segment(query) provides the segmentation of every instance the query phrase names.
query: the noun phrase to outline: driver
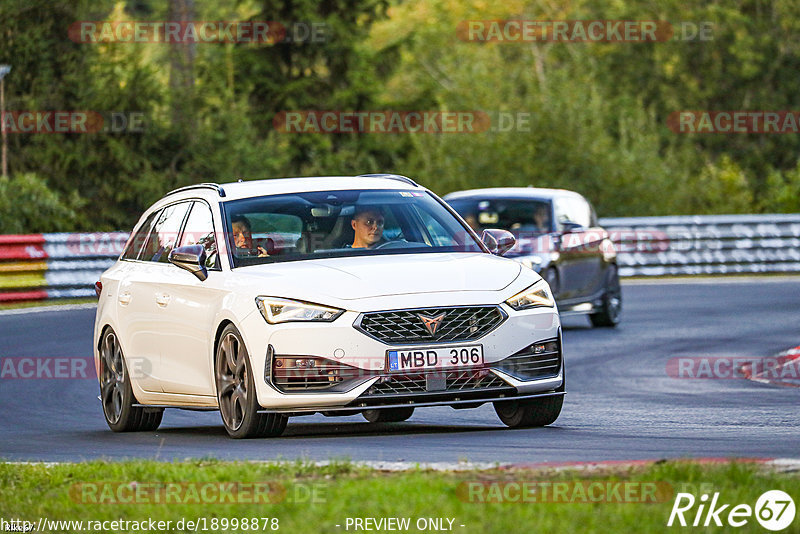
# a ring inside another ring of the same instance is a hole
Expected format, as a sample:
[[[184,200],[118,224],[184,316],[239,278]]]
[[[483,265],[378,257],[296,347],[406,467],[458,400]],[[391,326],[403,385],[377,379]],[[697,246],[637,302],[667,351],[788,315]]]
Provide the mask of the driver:
[[[522,223],[518,222],[514,223],[509,230],[519,232],[530,232],[536,234],[543,234],[550,233],[550,207],[546,204],[539,204],[534,210],[532,221]]]
[[[543,204],[538,206],[534,213],[534,217],[533,217],[537,232],[544,233],[550,233],[550,219],[549,206]]]
[[[350,248],[362,248],[373,249],[386,242],[383,236],[383,232],[385,221],[384,217],[379,208],[367,206],[362,207],[357,207],[351,223],[353,229],[355,234],[353,243]]]
[[[235,255],[238,257],[245,257],[249,256],[260,257],[264,257],[269,256],[267,252],[262,246],[253,247],[251,224],[249,220],[244,215],[236,215],[231,218],[232,235],[235,247]]]

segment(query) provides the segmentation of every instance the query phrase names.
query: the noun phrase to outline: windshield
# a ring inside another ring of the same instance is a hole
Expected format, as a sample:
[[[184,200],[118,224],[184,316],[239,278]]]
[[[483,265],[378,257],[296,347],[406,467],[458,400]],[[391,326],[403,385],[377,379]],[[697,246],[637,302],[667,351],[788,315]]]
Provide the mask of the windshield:
[[[472,228],[478,232],[488,228],[496,228],[508,230],[518,236],[526,234],[542,234],[552,232],[552,206],[549,200],[539,199],[457,199],[448,202],[465,220]]]
[[[474,237],[456,218],[429,193],[416,191],[391,190],[340,191],[306,192],[258,197],[226,202],[224,206],[229,249],[232,253],[234,267],[265,263],[333,257],[380,254],[401,254],[430,252],[483,251]]]

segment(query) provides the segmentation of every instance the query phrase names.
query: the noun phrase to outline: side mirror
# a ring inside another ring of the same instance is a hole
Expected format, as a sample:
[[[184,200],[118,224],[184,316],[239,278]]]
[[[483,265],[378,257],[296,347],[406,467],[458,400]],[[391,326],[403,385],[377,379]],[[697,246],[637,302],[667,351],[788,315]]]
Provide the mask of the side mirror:
[[[169,253],[168,260],[175,265],[194,274],[201,282],[207,280],[207,270],[205,266],[206,258],[206,253],[203,245],[189,245],[175,248]]]
[[[561,223],[562,228],[562,232],[565,233],[580,232],[584,230],[583,225],[575,222],[569,221],[565,221]]]
[[[508,231],[499,229],[487,229],[483,231],[481,238],[483,242],[489,249],[491,253],[496,255],[501,256],[510,250],[516,244],[516,239],[512,233]]]

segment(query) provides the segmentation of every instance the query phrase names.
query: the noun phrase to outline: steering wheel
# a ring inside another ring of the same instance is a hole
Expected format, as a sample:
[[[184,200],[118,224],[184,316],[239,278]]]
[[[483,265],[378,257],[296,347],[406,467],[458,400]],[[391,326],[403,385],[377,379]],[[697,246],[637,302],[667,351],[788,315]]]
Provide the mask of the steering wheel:
[[[375,247],[375,249],[385,249],[406,248],[410,248],[422,246],[431,246],[424,243],[418,243],[416,242],[412,243],[405,240],[401,238],[402,239],[391,240],[381,244]]]
[[[407,241],[403,239],[395,240],[388,241],[379,245],[375,247],[376,250],[379,249],[405,248],[413,245]]]

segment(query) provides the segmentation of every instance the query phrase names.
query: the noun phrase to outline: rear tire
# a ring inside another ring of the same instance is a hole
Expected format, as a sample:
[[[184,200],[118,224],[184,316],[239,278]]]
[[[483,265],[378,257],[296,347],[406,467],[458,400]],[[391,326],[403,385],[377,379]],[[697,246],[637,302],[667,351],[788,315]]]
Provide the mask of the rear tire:
[[[246,348],[239,331],[230,323],[223,331],[216,351],[215,368],[215,377],[218,403],[224,427],[231,438],[239,439],[280,436],[284,431],[288,421],[287,417],[281,414],[257,412],[262,407],[258,404],[254,381],[254,377]]]
[[[509,427],[514,428],[539,427],[551,424],[559,417],[563,403],[563,395],[554,395],[540,398],[521,401],[506,401],[494,403],[495,411],[502,422]]]
[[[363,417],[370,423],[389,422],[401,422],[407,420],[413,415],[414,409],[413,407],[404,408],[376,409],[364,410],[362,413]]]
[[[159,427],[163,416],[163,408],[147,408],[133,405],[138,403],[133,393],[129,374],[118,338],[113,330],[109,327],[104,332],[100,347],[100,382],[101,402],[105,419],[110,429],[115,432],[153,431]]]
[[[607,269],[606,273],[605,290],[602,300],[602,304],[599,310],[589,316],[594,327],[615,327],[619,324],[622,307],[621,290],[618,272],[616,265],[610,265]]]

